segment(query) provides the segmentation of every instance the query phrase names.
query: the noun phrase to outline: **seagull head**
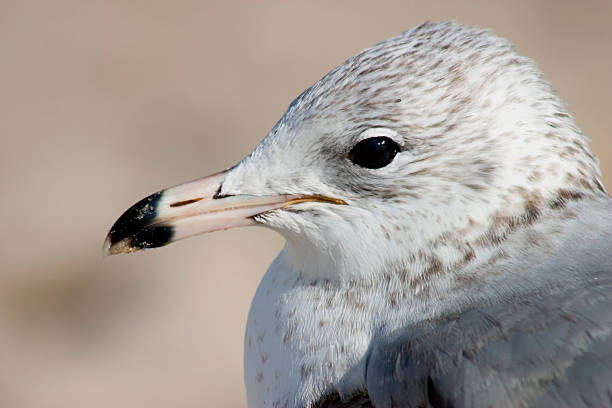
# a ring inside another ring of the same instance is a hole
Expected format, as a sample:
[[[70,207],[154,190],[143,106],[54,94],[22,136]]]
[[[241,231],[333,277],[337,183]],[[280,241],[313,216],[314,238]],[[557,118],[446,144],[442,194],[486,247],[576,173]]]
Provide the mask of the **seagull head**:
[[[433,273],[472,261],[479,252],[487,252],[513,223],[529,222],[559,202],[600,189],[597,163],[586,146],[586,140],[531,60],[517,55],[509,43],[485,31],[447,23],[427,23],[376,45],[352,57],[301,94],[252,153],[228,170],[153,194],[128,209],[111,228],[104,245],[105,254],[124,253],[159,246],[197,234],[240,226],[262,225],[280,232],[287,240],[285,252],[294,269],[315,279],[374,277],[386,267],[402,268],[413,280],[425,272]]]

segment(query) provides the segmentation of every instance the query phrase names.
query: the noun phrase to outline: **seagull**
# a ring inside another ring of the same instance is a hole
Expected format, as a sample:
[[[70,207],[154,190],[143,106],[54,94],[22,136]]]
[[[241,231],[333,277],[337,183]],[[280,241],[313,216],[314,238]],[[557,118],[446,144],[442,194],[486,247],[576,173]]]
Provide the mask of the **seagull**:
[[[244,342],[244,376],[249,407],[612,407],[612,201],[601,184],[598,163],[571,115],[531,59],[518,55],[509,42],[488,31],[451,22],[427,23],[359,52],[299,95],[255,150],[228,170],[157,192],[133,205],[112,226],[104,244],[104,254],[126,253],[160,246],[197,234],[241,226],[258,225],[276,230],[287,240],[285,246],[264,275],[251,304]]]

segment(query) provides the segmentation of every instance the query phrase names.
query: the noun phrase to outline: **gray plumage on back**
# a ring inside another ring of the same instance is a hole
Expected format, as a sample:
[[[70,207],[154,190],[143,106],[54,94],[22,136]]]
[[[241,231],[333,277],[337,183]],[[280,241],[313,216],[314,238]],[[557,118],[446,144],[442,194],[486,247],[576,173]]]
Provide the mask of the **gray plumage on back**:
[[[612,258],[609,253],[612,237],[612,203],[605,199],[577,206],[579,213],[570,223],[568,230],[558,237],[559,245],[555,252],[539,264],[514,265],[529,269],[531,274],[550,278],[515,296],[477,302],[453,313],[431,321],[424,321],[401,330],[392,339],[386,339],[371,350],[367,372],[367,389],[370,397],[376,407],[597,407],[612,407]]]
[[[257,223],[280,232],[288,242],[264,276],[251,305],[245,336],[245,380],[250,407],[442,407],[611,406],[612,265],[609,250],[612,239],[612,203],[600,182],[598,164],[569,113],[530,59],[517,55],[510,43],[486,31],[450,23],[426,23],[356,54],[301,94],[255,150],[238,164],[222,173],[153,194],[127,211],[111,229],[104,248],[110,254],[162,245],[201,232]]]

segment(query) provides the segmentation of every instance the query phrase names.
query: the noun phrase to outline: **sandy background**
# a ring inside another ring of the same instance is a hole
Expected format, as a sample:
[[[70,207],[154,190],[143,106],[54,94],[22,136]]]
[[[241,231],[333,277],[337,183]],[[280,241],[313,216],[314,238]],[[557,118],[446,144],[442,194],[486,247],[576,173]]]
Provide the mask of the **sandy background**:
[[[295,96],[355,52],[426,20],[452,19],[493,29],[512,40],[522,53],[534,58],[575,116],[601,160],[605,183],[612,185],[612,1],[516,1],[503,3],[471,1],[436,3],[350,1],[217,3],[189,1],[7,1],[0,1],[0,213],[3,217],[0,249],[0,407],[25,407],[175,407],[244,406],[242,378],[242,337],[250,300],[261,276],[282,245],[281,237],[259,227],[206,235],[147,253],[102,259],[101,245],[108,228],[131,203],[163,187],[186,181],[232,165],[249,152],[275,123]]]

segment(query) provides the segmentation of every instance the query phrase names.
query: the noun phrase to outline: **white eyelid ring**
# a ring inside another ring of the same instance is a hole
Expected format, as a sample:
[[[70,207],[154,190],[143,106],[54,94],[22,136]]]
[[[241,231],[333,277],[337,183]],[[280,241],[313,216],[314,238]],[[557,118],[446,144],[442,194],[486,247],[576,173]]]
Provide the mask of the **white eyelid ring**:
[[[372,127],[363,131],[357,138],[357,142],[370,138],[375,137],[387,137],[391,139],[399,145],[402,151],[405,145],[405,142],[398,132],[392,129],[384,127]]]

